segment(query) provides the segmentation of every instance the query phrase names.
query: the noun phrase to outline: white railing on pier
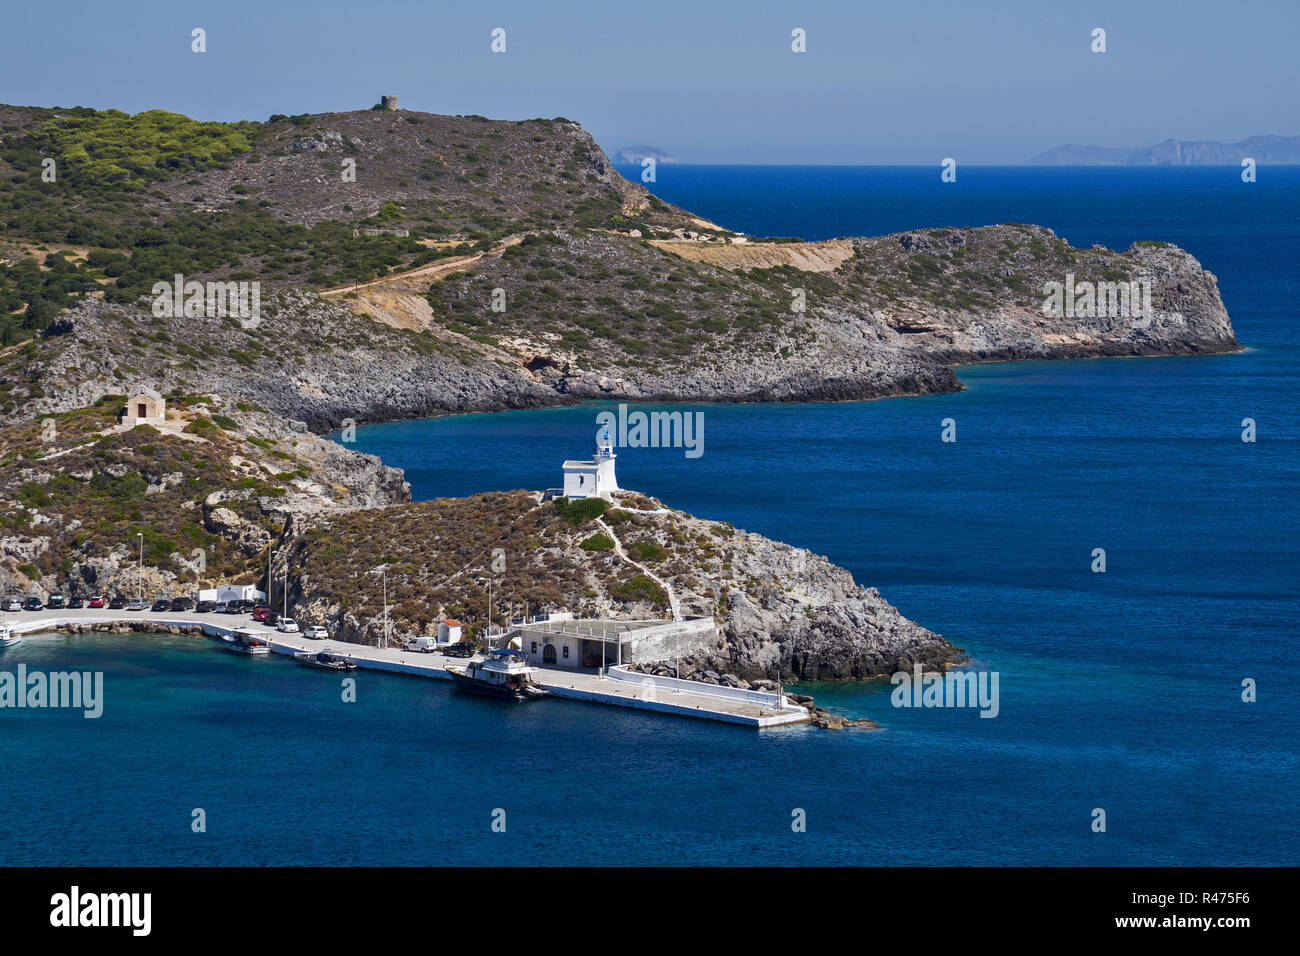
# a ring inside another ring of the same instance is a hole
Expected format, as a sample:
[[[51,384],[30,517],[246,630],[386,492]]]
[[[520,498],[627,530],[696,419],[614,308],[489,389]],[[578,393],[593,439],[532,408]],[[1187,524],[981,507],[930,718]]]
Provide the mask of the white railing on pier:
[[[633,683],[646,687],[654,687],[658,693],[669,695],[679,693],[750,703],[771,708],[776,711],[802,709],[785,695],[774,692],[752,690],[711,684],[672,677],[661,677],[627,670],[625,666],[611,666],[606,669],[606,675],[609,679]],[[664,700],[671,699],[665,695]]]

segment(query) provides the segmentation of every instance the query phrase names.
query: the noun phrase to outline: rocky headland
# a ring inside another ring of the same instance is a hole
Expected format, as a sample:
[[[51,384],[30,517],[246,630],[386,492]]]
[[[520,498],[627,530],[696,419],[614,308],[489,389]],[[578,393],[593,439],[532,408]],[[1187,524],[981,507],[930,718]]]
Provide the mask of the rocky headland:
[[[1239,349],[1214,276],[1189,254],[1154,237],[1123,250],[1075,248],[1045,228],[1015,223],[808,242],[744,237],[660,200],[620,176],[581,126],[563,118],[514,123],[386,110],[272,118],[264,123],[200,123],[159,111],[136,115],[0,106],[0,293],[7,304],[0,355],[1,567],[21,592],[129,590],[141,574],[149,594],[183,593],[219,581],[263,581],[271,551],[288,551],[290,600],[298,616],[328,624],[344,639],[371,643],[379,637],[381,574],[390,587],[395,635],[424,634],[440,614],[485,621],[491,575],[494,618],[508,608],[628,617],[665,616],[673,606],[717,621],[717,639],[682,662],[705,680],[865,679],[921,664],[939,670],[962,654],[820,555],[729,527],[724,514],[701,520],[632,494],[601,513],[566,511],[528,491],[413,503],[400,471],[320,436],[359,423],[476,411],[534,408],[600,398],[647,402],[855,400],[960,390],[953,366],[974,361],[1222,352]],[[186,281],[260,283],[257,314],[160,308],[152,287],[181,274]],[[1062,283],[1148,290],[1149,313],[1082,308],[1055,315],[1044,307],[1045,288]],[[128,387],[144,380],[169,398],[165,426],[116,427]],[[42,187],[40,158],[59,157],[61,179]],[[500,549],[507,569],[486,571],[483,556]]]

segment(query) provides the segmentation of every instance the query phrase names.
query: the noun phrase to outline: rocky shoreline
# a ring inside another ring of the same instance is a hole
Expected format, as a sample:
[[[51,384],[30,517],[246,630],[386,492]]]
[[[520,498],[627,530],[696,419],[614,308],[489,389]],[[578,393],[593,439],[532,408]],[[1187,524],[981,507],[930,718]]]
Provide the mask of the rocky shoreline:
[[[83,623],[69,622],[48,629],[52,632],[71,635],[112,634],[118,635],[123,634],[141,633],[180,636],[207,636],[201,625],[178,625],[158,624],[147,621],[117,621],[87,622]]]
[[[122,388],[119,356],[130,349],[135,372],[162,389],[223,395],[319,433],[355,424],[474,412],[539,408],[595,399],[653,402],[851,401],[962,390],[953,367],[976,362],[1065,358],[1202,354],[1240,350],[1213,276],[1185,251],[1162,243],[1136,244],[1124,253],[1072,249],[1044,228],[998,226],[852,239],[855,256],[839,267],[820,309],[772,323],[758,340],[685,350],[677,358],[642,362],[595,338],[576,348],[520,319],[494,336],[470,334],[455,322],[442,324],[416,310],[399,327],[373,319],[364,300],[326,299],[307,291],[283,290],[266,296],[261,319],[232,334],[229,318],[153,316],[144,302],[127,306],[87,298],[61,316],[58,330],[23,369],[0,368],[16,411],[35,416],[83,407]],[[1095,277],[1137,276],[1150,283],[1150,321],[1119,317],[1045,317],[1038,288],[1075,271]],[[620,237],[581,239],[556,233],[572,254],[623,256],[647,270],[667,267],[637,259],[644,251]],[[1019,291],[950,292],[948,283],[976,268]],[[178,362],[166,349],[131,350],[135,330],[144,327],[157,341],[184,342],[187,360]],[[744,293],[771,297],[785,294],[768,279]],[[832,279],[792,272],[781,287]],[[690,262],[709,281],[728,270]],[[515,282],[510,271],[480,277],[507,284]],[[878,285],[877,273],[899,276],[898,286]],[[493,262],[487,269],[519,268]]]

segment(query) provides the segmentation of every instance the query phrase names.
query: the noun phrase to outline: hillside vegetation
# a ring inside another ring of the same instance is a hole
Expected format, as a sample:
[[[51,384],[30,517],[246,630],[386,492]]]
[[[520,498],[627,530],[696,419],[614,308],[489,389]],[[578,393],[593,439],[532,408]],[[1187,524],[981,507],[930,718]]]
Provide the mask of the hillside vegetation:
[[[31,413],[72,409],[119,390],[127,377],[146,377],[167,389],[233,395],[323,430],[341,423],[457,411],[531,407],[597,397],[651,400],[840,400],[957,390],[950,364],[995,359],[1188,353],[1238,348],[1213,276],[1183,251],[1156,241],[1125,250],[1077,249],[1042,227],[1008,224],[971,229],[933,229],[801,246],[797,239],[734,244],[735,235],[661,201],[619,176],[582,127],[562,117],[514,122],[385,110],[273,117],[262,123],[203,123],[170,113],[0,108],[0,408]],[[213,315],[161,321],[150,313],[152,288],[177,276],[262,283],[263,315],[257,325]],[[1142,323],[1129,316],[1044,316],[1043,287],[1069,276],[1088,283],[1149,281],[1154,314]],[[53,183],[41,176],[49,157],[59,172]]]
[[[146,424],[124,429],[116,423],[126,396],[108,394],[93,405],[0,428],[0,564],[6,587],[18,591],[68,589],[80,594],[135,592],[142,570],[147,597],[171,596],[221,581],[250,581],[265,571],[265,547],[284,532],[291,515],[404,501],[410,496],[399,472],[310,434],[294,432],[263,411],[216,396],[169,394],[169,422],[161,429]],[[203,552],[201,571],[194,552]]]
[[[687,219],[615,174],[588,134],[564,118],[513,123],[382,110],[308,116],[277,116],[264,123],[204,123],[158,109],[141,113],[0,106],[0,239],[83,246],[94,250],[79,277],[103,282],[107,300],[128,303],[178,272],[190,278],[256,279],[269,284],[321,289],[370,279],[450,254],[420,241],[459,239],[469,248],[485,248],[514,230],[567,224],[601,228],[624,222],[626,207],[675,223]],[[51,296],[0,272],[0,292],[13,313],[24,303],[38,303],[32,317],[3,320],[10,339],[48,330],[56,313],[40,304]],[[344,181],[344,160],[354,163],[355,181]],[[54,181],[44,177],[46,160],[53,160]]]

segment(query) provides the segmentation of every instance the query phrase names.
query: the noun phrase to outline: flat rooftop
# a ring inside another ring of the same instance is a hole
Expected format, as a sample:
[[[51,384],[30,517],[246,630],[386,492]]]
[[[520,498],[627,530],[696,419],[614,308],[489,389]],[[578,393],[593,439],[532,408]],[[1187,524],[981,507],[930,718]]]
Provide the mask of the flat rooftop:
[[[520,625],[519,630],[523,631],[547,633],[596,639],[600,639],[607,635],[611,638],[617,635],[673,623],[666,620],[646,620],[642,621],[591,619],[580,619],[563,621],[549,621]]]

